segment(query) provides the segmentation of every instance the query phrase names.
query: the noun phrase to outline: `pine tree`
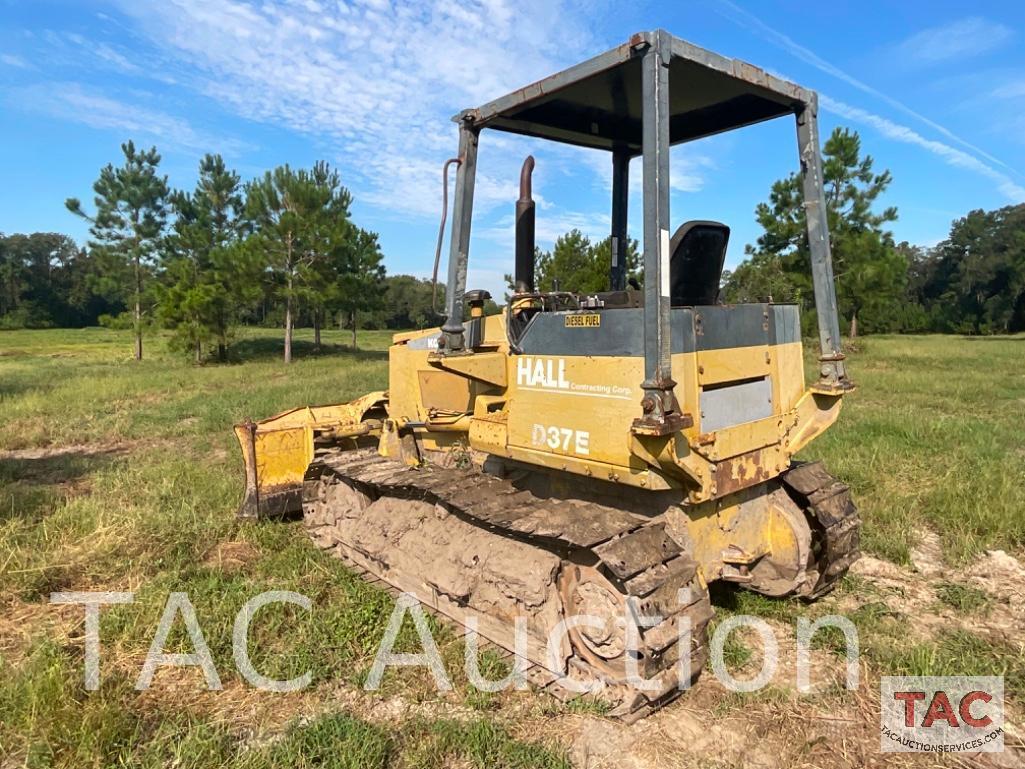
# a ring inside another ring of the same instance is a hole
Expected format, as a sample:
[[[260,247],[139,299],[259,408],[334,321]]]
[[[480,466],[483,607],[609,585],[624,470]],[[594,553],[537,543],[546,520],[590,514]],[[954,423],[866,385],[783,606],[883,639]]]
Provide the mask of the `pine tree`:
[[[355,268],[355,247],[358,230],[350,221],[349,210],[352,199],[348,190],[341,185],[340,176],[324,161],[314,164],[309,177],[316,193],[315,205],[309,212],[308,242],[306,243],[311,269],[308,275],[316,275],[315,279],[307,281],[302,294],[310,305],[314,329],[314,347],[318,352],[321,347],[321,332],[329,306],[339,296],[339,278]]]
[[[94,185],[96,213],[92,216],[86,215],[77,197],[66,200],[68,210],[90,222],[90,248],[104,261],[105,273],[104,287],[107,294],[120,298],[127,295],[132,306],[136,361],[142,359],[143,304],[147,279],[158,259],[165,222],[168,191],[167,178],[158,175],[157,170],[161,158],[154,147],[147,151],[137,151],[133,141],[121,145],[125,163],[116,169],[111,163],[104,167]]]
[[[317,267],[336,246],[339,238],[344,238],[351,196],[341,184],[339,176],[327,163],[319,162],[310,170],[293,170],[286,163],[246,186],[246,211],[254,232],[248,243],[249,248],[262,257],[278,283],[278,294],[285,304],[285,339],[284,362],[291,363],[293,329],[297,300],[308,299],[316,312],[323,303],[319,286],[314,279],[318,273]]]
[[[259,292],[259,271],[249,250],[240,247],[243,205],[240,180],[237,174],[227,169],[221,156],[207,154],[200,163],[198,181],[194,193],[176,192],[171,195],[171,203],[176,215],[171,233],[166,240],[165,281],[159,313],[166,325],[176,330],[176,337],[183,347],[193,350],[197,364],[201,362],[203,343],[216,344],[218,360],[226,360],[230,335],[241,308],[255,299]]]
[[[350,232],[344,247],[336,251],[333,266],[334,280],[328,302],[332,309],[340,313],[351,330],[351,347],[357,349],[358,317],[360,313],[369,313],[378,309],[383,302],[385,271],[382,261],[383,257],[376,234],[355,226],[350,226]]]
[[[905,254],[897,249],[885,225],[897,219],[896,207],[873,211],[877,200],[893,180],[888,170],[876,175],[871,156],[862,157],[859,134],[848,129],[836,128],[823,147],[823,175],[839,307],[842,316],[849,320],[851,337],[858,334],[859,320],[865,318],[869,330],[889,330],[900,321],[895,309],[904,296],[908,264]],[[793,301],[810,305],[813,294],[801,178],[795,173],[773,184],[768,202],[756,206],[756,218],[764,231],[754,247],[747,246],[748,261],[724,277],[724,294],[727,301],[755,301],[770,294],[775,301]]]
[[[611,236],[595,243],[576,228],[557,238],[552,251],[535,250],[535,285],[537,290],[543,292],[554,291],[557,284],[559,290],[581,293],[593,293],[609,290],[611,259]],[[627,244],[627,278],[639,282],[643,278],[637,241],[630,238]],[[504,276],[510,291],[514,291],[512,274]]]

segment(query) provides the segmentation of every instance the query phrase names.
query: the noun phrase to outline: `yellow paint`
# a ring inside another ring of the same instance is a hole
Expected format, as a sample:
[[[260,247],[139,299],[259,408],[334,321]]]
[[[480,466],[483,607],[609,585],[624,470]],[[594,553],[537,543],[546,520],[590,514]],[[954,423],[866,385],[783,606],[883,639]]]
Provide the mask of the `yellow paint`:
[[[437,347],[438,329],[395,334],[389,353],[388,415],[403,435],[413,434],[426,451],[474,450],[587,477],[604,479],[643,489],[682,489],[682,499],[698,505],[764,483],[789,466],[790,457],[829,427],[838,417],[841,393],[805,390],[801,342],[770,346],[764,345],[672,355],[675,392],[681,411],[692,416],[695,423],[675,436],[654,437],[631,435],[631,425],[641,414],[643,357],[543,356],[510,354],[503,314],[482,319],[482,344],[475,352],[440,356]],[[258,489],[296,486],[312,458],[314,435],[356,425],[380,393],[347,405],[297,410],[257,423],[255,458],[249,449],[244,425],[236,428],[248,467],[255,467]],[[772,416],[706,433],[701,430],[701,388],[766,377],[772,382]],[[600,329],[600,313],[576,313],[565,315],[568,327]],[[399,435],[386,432],[380,451],[410,457]]]
[[[349,404],[295,409],[255,423],[244,423],[235,426],[234,430],[241,447],[246,467],[247,495],[255,492],[260,500],[271,494],[301,487],[306,470],[313,458],[315,434],[347,433],[359,427],[367,412],[387,400],[387,392],[376,392],[364,396]]]
[[[439,368],[504,389],[507,384],[508,362],[508,355],[504,352],[471,352],[466,354],[445,356],[437,355],[431,356],[430,363]]]
[[[762,345],[718,350],[698,351],[695,356],[698,367],[698,383],[701,387],[746,379],[769,376],[772,370],[769,361],[769,346]]]

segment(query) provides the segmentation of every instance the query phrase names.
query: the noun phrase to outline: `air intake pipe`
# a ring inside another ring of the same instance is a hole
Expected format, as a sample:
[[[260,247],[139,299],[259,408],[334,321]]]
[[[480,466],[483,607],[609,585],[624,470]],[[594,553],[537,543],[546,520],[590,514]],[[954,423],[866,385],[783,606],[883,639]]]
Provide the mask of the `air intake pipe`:
[[[532,198],[531,185],[531,176],[535,163],[534,157],[528,155],[523,164],[520,176],[520,196],[516,203],[515,226],[515,289],[517,293],[531,293],[535,290],[534,279],[535,265],[534,261],[535,241],[535,204]]]

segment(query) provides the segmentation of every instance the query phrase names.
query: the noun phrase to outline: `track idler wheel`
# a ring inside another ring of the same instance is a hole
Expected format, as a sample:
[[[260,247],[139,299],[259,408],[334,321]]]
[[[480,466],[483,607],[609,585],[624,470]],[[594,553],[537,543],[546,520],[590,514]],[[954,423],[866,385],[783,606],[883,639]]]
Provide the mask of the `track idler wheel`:
[[[777,489],[770,497],[769,551],[751,570],[751,579],[746,585],[749,589],[771,596],[797,595],[807,600],[815,600],[832,590],[860,555],[859,540],[861,522],[847,486],[826,472],[821,462],[797,463],[781,477],[782,489]]]
[[[626,679],[626,655],[629,642],[626,629],[627,604],[626,597],[594,567],[571,564],[566,564],[561,572],[560,589],[566,618],[570,620],[567,632],[574,649],[579,655],[614,679]],[[595,624],[577,624],[572,618],[587,618]]]

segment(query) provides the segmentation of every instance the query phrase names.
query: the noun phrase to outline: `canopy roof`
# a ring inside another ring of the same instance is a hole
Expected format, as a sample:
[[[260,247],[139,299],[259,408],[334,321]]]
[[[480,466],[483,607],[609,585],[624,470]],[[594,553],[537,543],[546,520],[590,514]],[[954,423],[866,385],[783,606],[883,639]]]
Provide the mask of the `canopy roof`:
[[[628,42],[575,66],[477,108],[460,113],[454,119],[467,120],[477,128],[487,127],[581,146],[641,154],[642,139],[642,56],[657,33],[635,33]],[[792,113],[815,100],[812,92],[771,75],[752,65],[713,53],[662,32],[670,41],[671,59],[669,75],[670,143],[675,144]]]

